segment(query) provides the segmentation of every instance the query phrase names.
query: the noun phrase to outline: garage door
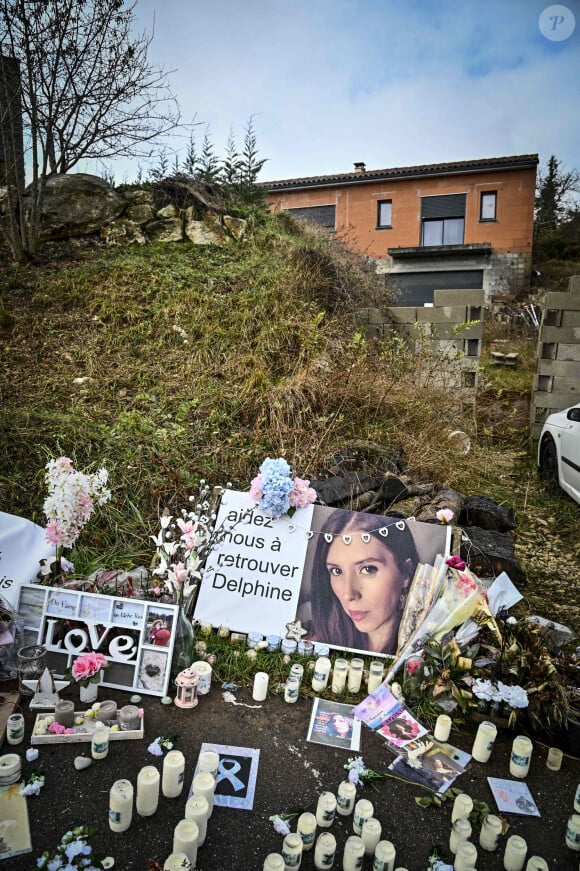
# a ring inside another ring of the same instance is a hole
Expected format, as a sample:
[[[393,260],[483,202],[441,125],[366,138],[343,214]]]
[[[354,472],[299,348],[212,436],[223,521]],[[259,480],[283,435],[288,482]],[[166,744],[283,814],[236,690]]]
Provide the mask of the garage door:
[[[387,284],[396,288],[399,293],[396,305],[414,307],[434,302],[434,290],[441,289],[447,290],[458,289],[481,289],[483,285],[483,270],[462,270],[454,271],[403,273],[392,273],[387,276]]]

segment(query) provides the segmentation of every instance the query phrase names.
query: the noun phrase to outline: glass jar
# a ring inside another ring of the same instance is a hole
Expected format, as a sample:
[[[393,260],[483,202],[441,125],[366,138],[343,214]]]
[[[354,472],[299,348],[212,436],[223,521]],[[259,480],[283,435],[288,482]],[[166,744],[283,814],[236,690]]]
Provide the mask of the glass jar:
[[[46,650],[44,646],[40,645],[30,645],[21,648],[17,654],[18,668],[19,690],[20,694],[30,696],[34,694],[34,690],[23,683],[23,681],[39,681],[46,666]]]

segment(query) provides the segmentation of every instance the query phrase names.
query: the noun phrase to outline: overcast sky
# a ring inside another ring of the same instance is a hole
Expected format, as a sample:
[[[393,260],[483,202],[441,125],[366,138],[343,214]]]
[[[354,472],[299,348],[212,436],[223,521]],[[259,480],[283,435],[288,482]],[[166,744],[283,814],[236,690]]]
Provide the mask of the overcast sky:
[[[149,59],[173,71],[170,80],[185,121],[194,118],[208,127],[217,152],[223,156],[230,127],[241,144],[247,119],[253,114],[260,156],[268,159],[260,177],[261,181],[351,171],[355,161],[364,161],[370,169],[539,152],[542,163],[553,153],[569,168],[580,168],[580,0],[553,5],[535,0],[202,0],[138,0],[136,10],[138,29],[155,30]],[[137,173],[118,164],[113,168],[130,179]]]

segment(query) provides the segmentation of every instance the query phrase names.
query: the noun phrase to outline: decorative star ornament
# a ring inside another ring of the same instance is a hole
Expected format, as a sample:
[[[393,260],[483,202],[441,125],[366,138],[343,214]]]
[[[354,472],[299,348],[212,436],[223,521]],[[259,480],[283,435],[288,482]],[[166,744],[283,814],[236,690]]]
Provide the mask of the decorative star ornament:
[[[39,679],[25,680],[21,681],[27,688],[35,693],[29,704],[30,709],[50,709],[54,710],[56,704],[59,700],[59,693],[69,685],[71,681],[61,680],[55,680],[47,667]]]
[[[286,624],[286,639],[295,641],[299,643],[302,637],[307,634],[307,630],[302,627],[301,620],[299,619],[292,622]]]

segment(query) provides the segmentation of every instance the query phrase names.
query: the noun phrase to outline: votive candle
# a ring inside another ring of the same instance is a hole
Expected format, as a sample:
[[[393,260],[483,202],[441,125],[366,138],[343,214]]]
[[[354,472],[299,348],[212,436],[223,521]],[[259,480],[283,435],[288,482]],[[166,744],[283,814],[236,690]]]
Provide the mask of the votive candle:
[[[320,828],[329,828],[332,824],[334,820],[337,806],[337,801],[335,795],[328,791],[324,791],[319,797],[316,812],[316,822]]]
[[[515,835],[511,835],[507,840],[504,853],[503,863],[505,871],[522,871],[526,857],[527,849],[527,843],[521,836]]]
[[[487,721],[483,721],[479,726],[475,737],[472,749],[472,755],[473,759],[481,763],[485,763],[489,760],[497,734],[497,728],[494,723]]]
[[[356,798],[356,788],[355,784],[347,780],[340,782],[337,792],[337,813],[342,816],[349,816],[353,811]]]
[[[74,702],[67,700],[60,700],[56,702],[54,710],[54,721],[67,728],[70,728],[74,726],[75,713],[74,710]]]
[[[315,815],[309,812],[304,812],[299,816],[297,824],[297,834],[299,834],[303,843],[303,851],[307,852],[313,849],[315,840],[317,824],[316,817]]]
[[[132,823],[134,787],[128,779],[120,779],[114,782],[110,790],[109,805],[109,823],[110,829],[114,832],[120,833],[126,831]]]
[[[503,828],[501,820],[498,816],[489,813],[482,822],[479,840],[480,847],[489,852],[495,851],[497,849],[499,837]]]
[[[470,796],[465,793],[460,793],[455,799],[452,811],[451,821],[452,823],[461,818],[468,820],[473,808],[473,801]]]
[[[322,692],[327,686],[331,668],[331,662],[329,658],[321,655],[316,661],[311,684],[313,692]]]
[[[174,830],[173,843],[173,852],[180,852],[185,854],[193,867],[195,867],[197,856],[197,851],[199,835],[199,830],[198,826],[194,821],[183,819],[177,823]]]
[[[472,832],[472,827],[468,820],[459,817],[452,825],[450,835],[449,848],[452,853],[455,854],[458,846],[461,841],[469,839]]]
[[[526,871],[549,871],[549,867],[547,862],[541,857],[537,856],[531,856],[526,865]]]
[[[215,777],[217,777],[220,756],[217,751],[209,750],[204,750],[199,755],[197,769],[197,773],[208,772]]]
[[[153,815],[156,811],[158,806],[160,785],[160,773],[154,766],[149,765],[143,767],[139,772],[137,778],[136,801],[136,811],[140,816],[145,817]]]
[[[115,721],[117,716],[117,703],[113,700],[106,700],[101,702],[98,710],[96,720],[104,722],[108,722]]]
[[[163,762],[162,779],[161,786],[163,795],[167,798],[177,798],[183,790],[184,780],[185,758],[182,752],[178,750],[171,750],[165,756]]]
[[[295,704],[299,696],[300,681],[296,676],[290,675],[289,676],[286,681],[284,695],[284,701],[289,704]]]
[[[193,795],[188,800],[185,807],[185,819],[195,822],[199,828],[198,843],[198,847],[201,847],[205,841],[207,830],[207,824],[210,812],[209,802],[205,796],[201,795]]]
[[[279,853],[271,853],[266,856],[266,858],[264,862],[262,871],[285,871],[285,864],[283,856]]]
[[[455,871],[467,871],[471,868],[474,868],[477,860],[477,850],[474,844],[468,841],[462,841],[458,844],[453,867]]]
[[[373,817],[371,817],[364,820],[362,826],[361,837],[364,843],[364,850],[366,855],[373,855],[376,847],[381,838],[382,830],[382,826],[379,820]]]
[[[373,864],[373,871],[393,871],[396,854],[396,851],[393,843],[387,840],[382,840],[376,845]]]
[[[266,700],[267,696],[269,681],[269,675],[265,672],[257,672],[254,677],[252,697],[256,701],[262,702]]]
[[[353,829],[354,833],[360,836],[362,832],[362,826],[365,820],[374,816],[374,807],[371,801],[367,799],[359,799],[355,804],[353,816]]]
[[[436,741],[445,742],[449,739],[452,723],[451,717],[445,714],[440,714],[437,718],[434,731],[434,737]]]
[[[574,814],[569,817],[566,830],[565,843],[568,848],[576,852],[580,851],[580,814]]]
[[[334,663],[332,678],[331,690],[333,694],[338,694],[342,692],[346,685],[348,666],[348,661],[342,658],[337,658]]]
[[[119,722],[120,730],[123,731],[138,730],[140,726],[140,721],[138,708],[134,705],[124,705],[119,711]]]
[[[285,868],[290,869],[300,867],[303,848],[303,843],[299,834],[295,833],[289,833],[284,838],[281,852],[285,864]]]
[[[336,839],[330,832],[323,832],[318,836],[315,847],[314,860],[314,866],[317,871],[324,871],[333,867],[336,850]]]
[[[216,778],[208,772],[200,772],[194,778],[192,784],[192,795],[201,795],[205,797],[208,803],[209,810],[208,819],[211,817],[213,810],[213,800],[216,784]]]
[[[23,714],[15,713],[8,717],[6,725],[6,738],[8,745],[15,746],[21,744],[24,738],[25,727]],[[70,723],[71,727],[74,723],[74,709],[73,711],[73,721]]]
[[[347,686],[348,692],[354,694],[359,692],[361,686],[363,673],[364,661],[362,658],[353,658],[350,663],[348,670]]]
[[[172,852],[166,859],[163,867],[164,871],[193,871],[193,867],[186,854],[179,852]]]
[[[367,686],[369,694],[371,693],[382,683],[384,675],[384,666],[382,662],[374,660],[376,661],[371,661],[369,668],[369,674]]]
[[[358,871],[362,866],[365,853],[365,845],[363,839],[357,835],[353,835],[348,837],[344,846],[343,854],[342,867],[343,871]]]
[[[550,747],[548,751],[546,763],[547,768],[554,771],[558,771],[560,770],[563,758],[563,753],[561,749],[554,747]]]
[[[520,735],[515,738],[512,745],[511,755],[509,769],[511,775],[518,778],[525,778],[529,770],[533,746],[531,740],[525,736]]]
[[[212,667],[209,662],[202,660],[193,662],[190,669],[198,676],[197,695],[204,695],[209,693],[211,687],[212,673]]]
[[[291,667],[290,672],[290,676],[296,677],[300,685],[303,678],[304,670],[304,666],[300,663],[294,663]]]
[[[91,757],[96,760],[103,759],[108,755],[109,747],[110,729],[98,720],[95,725],[95,729],[92,735],[91,742]]]

